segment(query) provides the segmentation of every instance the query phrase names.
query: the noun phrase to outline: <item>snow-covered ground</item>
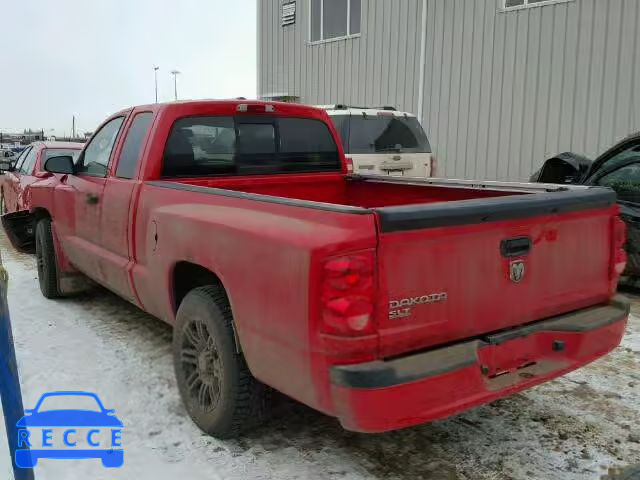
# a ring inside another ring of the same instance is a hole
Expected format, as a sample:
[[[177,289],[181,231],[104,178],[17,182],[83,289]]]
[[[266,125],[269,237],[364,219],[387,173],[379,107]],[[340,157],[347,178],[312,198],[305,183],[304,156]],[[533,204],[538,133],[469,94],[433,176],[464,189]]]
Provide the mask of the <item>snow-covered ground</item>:
[[[362,435],[343,431],[336,421],[286,399],[277,399],[273,420],[240,441],[219,441],[202,434],[191,422],[181,404],[174,379],[170,351],[171,330],[167,326],[104,290],[80,298],[51,301],[42,298],[38,288],[34,258],[11,250],[4,235],[0,234],[3,261],[10,275],[9,300],[26,409],[31,408],[42,393],[54,390],[81,390],[97,392],[107,408],[113,408],[124,424],[122,438],[126,461],[121,469],[105,469],[98,460],[41,460],[35,471],[37,479],[185,479],[351,479],[370,478],[399,479],[598,479],[611,467],[640,463],[640,303],[636,304],[623,344],[610,356],[556,381],[444,421],[383,435]],[[11,478],[5,431],[0,430],[0,478]]]

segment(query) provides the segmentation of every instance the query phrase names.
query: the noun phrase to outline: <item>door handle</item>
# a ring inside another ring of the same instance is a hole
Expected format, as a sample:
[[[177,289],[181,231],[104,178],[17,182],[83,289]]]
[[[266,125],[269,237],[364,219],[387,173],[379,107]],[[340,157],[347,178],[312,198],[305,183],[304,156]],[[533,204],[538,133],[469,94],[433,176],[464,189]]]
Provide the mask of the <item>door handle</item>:
[[[89,192],[86,196],[86,203],[91,204],[89,205],[94,205],[99,203],[99,199],[98,195],[90,193]]]
[[[517,257],[526,255],[530,252],[532,243],[530,237],[519,237],[515,238],[507,239],[501,241],[500,247],[501,255],[508,258],[511,257]]]

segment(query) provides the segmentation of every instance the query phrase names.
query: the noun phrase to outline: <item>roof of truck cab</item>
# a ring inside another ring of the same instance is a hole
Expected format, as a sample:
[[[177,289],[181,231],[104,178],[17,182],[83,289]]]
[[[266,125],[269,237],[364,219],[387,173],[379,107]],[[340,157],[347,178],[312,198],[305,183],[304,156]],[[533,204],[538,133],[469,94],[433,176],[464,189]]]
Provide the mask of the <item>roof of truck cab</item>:
[[[200,106],[204,107],[209,106],[236,107],[243,104],[252,105],[273,105],[276,109],[276,114],[279,110],[290,112],[295,111],[302,114],[306,112],[316,116],[318,111],[322,109],[313,106],[288,102],[284,102],[244,99],[227,99],[225,100],[183,100],[154,104],[140,105],[131,108],[138,110],[146,110],[157,111],[179,109],[186,107],[196,107]],[[128,113],[132,109],[130,108],[113,115],[124,114]]]
[[[321,120],[328,120],[328,115],[325,110],[312,106],[287,102],[265,101],[259,100],[230,99],[226,100],[184,100],[154,104],[149,104],[133,106],[114,113],[108,117],[99,125],[98,129],[110,121],[118,117],[125,117],[133,113],[153,112],[160,117],[179,118],[191,116],[222,115],[234,115],[238,105],[271,105],[275,107],[275,112],[249,112],[249,114],[264,115],[268,116],[282,114],[286,116],[316,119]],[[215,111],[212,107],[218,107],[220,111]]]

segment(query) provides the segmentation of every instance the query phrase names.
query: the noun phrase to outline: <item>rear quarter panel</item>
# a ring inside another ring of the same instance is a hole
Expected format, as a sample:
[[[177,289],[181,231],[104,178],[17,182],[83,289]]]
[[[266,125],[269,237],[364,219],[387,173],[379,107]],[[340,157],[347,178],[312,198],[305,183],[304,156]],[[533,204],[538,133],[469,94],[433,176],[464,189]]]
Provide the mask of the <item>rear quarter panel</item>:
[[[260,380],[294,398],[325,411],[329,410],[326,381],[318,381],[318,376],[326,377],[327,367],[318,330],[319,307],[317,303],[317,261],[334,254],[376,247],[375,219],[372,214],[350,214],[170,189],[143,184],[140,197],[134,236],[136,264],[133,271],[133,278],[139,299],[146,310],[173,324],[175,317],[172,294],[172,276],[175,265],[182,260],[203,266],[219,277],[228,293],[242,349],[252,373]]]

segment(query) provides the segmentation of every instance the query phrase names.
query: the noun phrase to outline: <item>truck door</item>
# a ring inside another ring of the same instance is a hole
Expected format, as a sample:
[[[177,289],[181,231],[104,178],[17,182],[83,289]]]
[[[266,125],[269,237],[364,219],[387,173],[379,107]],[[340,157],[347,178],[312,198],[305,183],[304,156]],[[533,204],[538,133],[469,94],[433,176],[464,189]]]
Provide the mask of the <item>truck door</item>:
[[[109,161],[121,127],[125,117],[120,116],[111,119],[104,124],[84,149],[78,160],[76,174],[63,176],[57,189],[55,211],[54,227],[65,253],[72,264],[81,271],[100,283],[105,283],[105,272],[101,269],[100,250],[97,243],[100,235],[100,220],[103,203],[103,194]]]
[[[141,112],[136,114],[125,129],[124,140],[120,149],[115,152],[109,175],[106,180],[103,195],[102,215],[100,221],[100,233],[97,237],[101,251],[100,258],[100,270],[105,274],[105,285],[128,300],[138,304],[130,276],[134,258],[132,232],[131,226],[134,222],[134,204],[140,184],[137,173],[140,162],[153,118],[153,112]]]

